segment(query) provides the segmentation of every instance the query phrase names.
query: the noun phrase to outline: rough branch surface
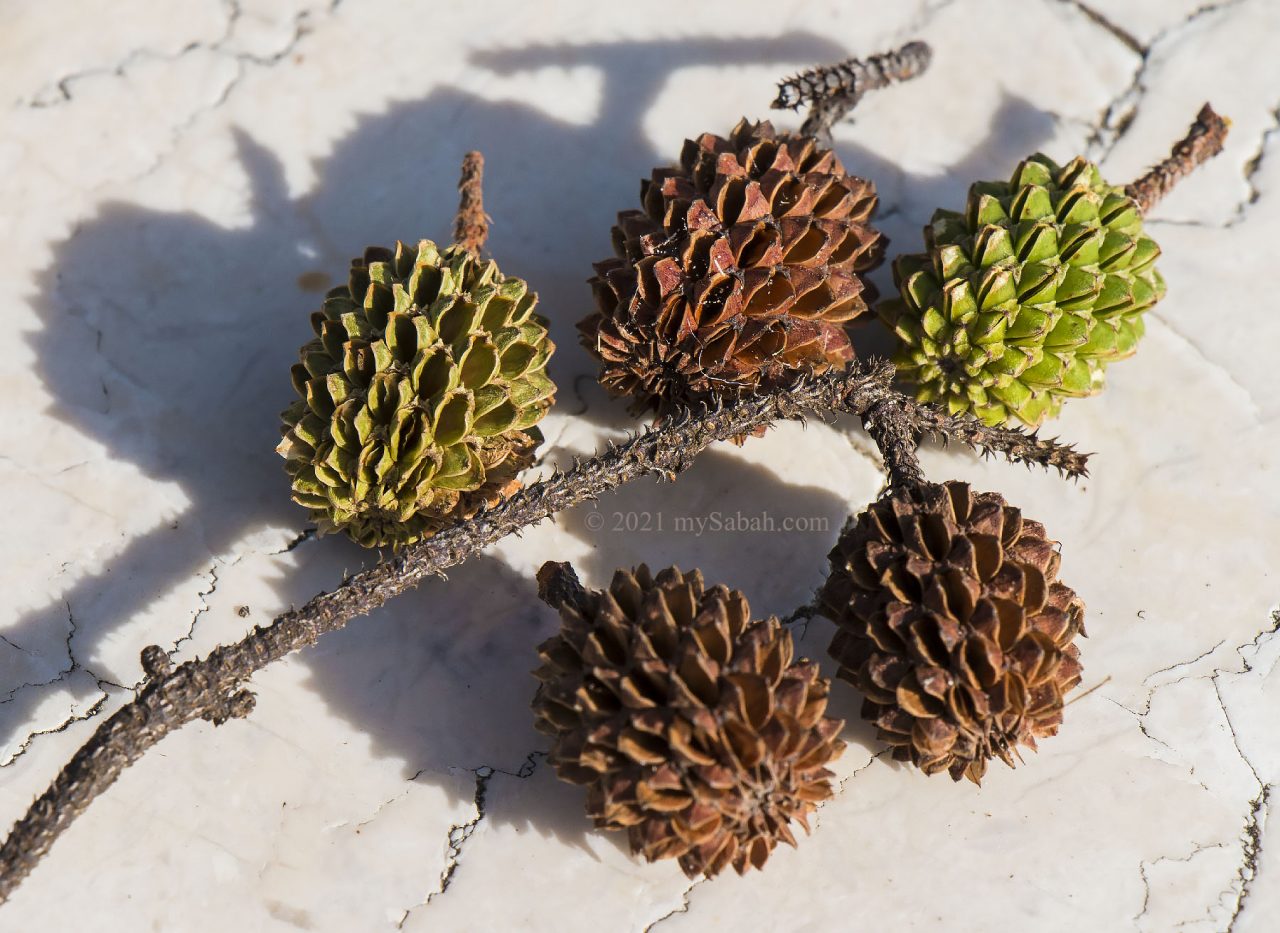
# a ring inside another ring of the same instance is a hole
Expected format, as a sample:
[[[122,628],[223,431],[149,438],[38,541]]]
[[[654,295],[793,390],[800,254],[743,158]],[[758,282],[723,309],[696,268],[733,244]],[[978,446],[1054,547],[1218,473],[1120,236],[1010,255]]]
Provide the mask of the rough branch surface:
[[[824,138],[829,137],[831,127],[845,117],[859,102],[866,93],[914,78],[926,70],[932,59],[931,47],[921,41],[913,41],[894,51],[871,56],[865,60],[851,58],[833,65],[817,67],[780,82],[777,95],[771,106],[776,109],[795,109],[806,103],[810,104],[810,111],[801,130],[803,134]]]
[[[1126,187],[1125,193],[1136,202],[1141,213],[1146,214],[1175,187],[1180,180],[1200,165],[1221,152],[1229,129],[1229,122],[1214,111],[1207,102],[1198,113],[1186,136],[1174,145],[1169,157],[1152,168],[1140,178]]]
[[[233,645],[219,647],[203,660],[191,660],[170,671],[154,650],[143,650],[143,663],[150,679],[135,699],[104,722],[18,822],[0,848],[0,903],[5,901],[76,817],[130,765],[169,733],[198,718],[220,723],[250,713],[254,697],[242,684],[257,671],[381,606],[384,602],[476,554],[506,536],[536,524],[558,512],[649,474],[673,479],[713,442],[750,434],[755,428],[810,413],[846,412],[862,417],[880,405],[897,409],[894,419],[919,433],[940,433],[986,452],[999,452],[1010,459],[1054,467],[1067,475],[1083,475],[1087,456],[1016,429],[987,428],[972,420],[950,418],[907,399],[890,387],[894,374],[891,364],[855,364],[842,372],[802,379],[784,391],[721,404],[696,412],[683,412],[592,458],[575,462],[571,469],[525,487],[500,504],[459,523],[346,580],[337,590],[317,595],[301,608],[290,610]]]
[[[486,242],[489,230],[489,218],[484,209],[483,198],[484,157],[479,151],[470,151],[464,157],[459,185],[460,202],[455,221],[454,240],[467,251],[478,257]]]

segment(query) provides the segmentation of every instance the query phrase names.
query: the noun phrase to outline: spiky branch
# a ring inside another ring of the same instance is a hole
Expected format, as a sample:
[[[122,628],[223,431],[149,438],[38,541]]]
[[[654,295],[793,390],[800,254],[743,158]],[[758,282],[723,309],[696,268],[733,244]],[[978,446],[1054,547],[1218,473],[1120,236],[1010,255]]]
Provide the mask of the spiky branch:
[[[845,117],[860,101],[865,94],[916,77],[928,68],[933,54],[930,47],[922,41],[913,41],[894,51],[871,56],[865,60],[853,58],[828,66],[820,66],[780,82],[777,95],[772,104],[773,109],[797,109],[805,103],[810,104],[810,111],[801,129],[803,134],[825,139],[830,137],[831,127]]]
[[[18,822],[0,848],[0,903],[6,900],[76,817],[130,765],[167,735],[197,718],[218,724],[251,713],[255,698],[243,685],[255,672],[381,606],[384,602],[476,554],[505,537],[535,525],[558,512],[652,473],[669,480],[687,468],[698,454],[714,442],[742,436],[778,420],[803,418],[806,413],[846,412],[862,418],[877,411],[912,432],[942,434],[981,451],[1054,468],[1069,476],[1084,475],[1087,455],[1011,428],[989,428],[971,420],[948,418],[892,390],[893,368],[888,363],[854,364],[842,372],[803,378],[786,390],[682,412],[589,459],[576,461],[570,469],[529,485],[494,507],[480,512],[344,581],[339,587],[277,617],[270,625],[257,627],[240,641],[172,669],[164,652],[154,645],[142,651],[147,679],[136,698],[104,722]]]

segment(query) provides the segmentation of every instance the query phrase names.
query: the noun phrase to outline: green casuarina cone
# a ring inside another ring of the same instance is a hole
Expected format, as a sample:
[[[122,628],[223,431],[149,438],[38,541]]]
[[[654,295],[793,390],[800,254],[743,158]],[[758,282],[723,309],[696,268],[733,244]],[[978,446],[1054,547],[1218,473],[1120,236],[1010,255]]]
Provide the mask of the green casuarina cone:
[[[1106,364],[1131,355],[1144,331],[1143,314],[1165,294],[1165,284],[1154,264],[1160,248],[1144,231],[1139,207],[1123,188],[1106,184],[1095,165],[1082,157],[1060,166],[1040,153],[1022,161],[1008,182],[979,182],[970,187],[964,212],[938,210],[924,231],[926,252],[900,256],[892,266],[900,297],[880,303],[879,314],[900,339],[895,358],[901,377],[917,386],[917,399],[943,406],[952,414],[969,413],[992,425],[1016,419],[1034,427],[1057,414],[1064,399],[1093,395],[1102,389]]]
[[[284,439],[276,450],[286,459],[294,500],[308,509],[321,534],[342,531],[364,547],[403,546],[419,540],[515,490],[517,472],[529,465],[541,435],[536,426],[551,405],[555,387],[544,371],[553,349],[545,319],[534,312],[537,298],[522,279],[503,276],[494,262],[482,260],[457,245],[441,249],[427,239],[414,247],[398,242],[394,250],[372,247],[352,262],[348,284],[332,290],[311,322],[317,336],[302,347],[291,376],[299,398],[282,413]]]

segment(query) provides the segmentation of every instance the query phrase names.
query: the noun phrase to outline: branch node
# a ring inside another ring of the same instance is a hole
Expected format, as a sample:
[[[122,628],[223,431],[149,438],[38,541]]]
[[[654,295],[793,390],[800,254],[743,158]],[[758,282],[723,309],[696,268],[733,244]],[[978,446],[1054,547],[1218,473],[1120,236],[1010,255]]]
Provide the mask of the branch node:
[[[259,670],[374,610],[384,602],[480,552],[507,536],[540,523],[557,513],[645,476],[682,469],[711,444],[750,434],[758,427],[808,411],[840,411],[894,426],[909,441],[916,432],[950,435],[976,449],[999,451],[1011,460],[1054,466],[1069,475],[1082,475],[1087,458],[1066,446],[1034,438],[1014,429],[987,428],[970,418],[953,418],[930,406],[918,404],[892,390],[893,366],[883,361],[855,361],[842,371],[808,375],[773,392],[716,401],[704,411],[676,411],[658,428],[645,429],[623,444],[507,496],[478,520],[461,520],[350,577],[345,574],[343,585],[277,617],[269,626],[257,625],[238,643],[217,648],[204,659],[189,661],[161,676],[163,651],[153,647],[143,653],[143,667],[153,679],[135,698],[102,723],[43,794],[14,825],[0,847],[0,903],[4,902],[78,815],[114,783],[122,771],[169,734],[200,717],[217,724],[248,715],[254,706],[254,694],[241,686]],[[538,575],[544,599],[559,607],[574,605],[584,592],[569,568],[550,563]]]
[[[158,680],[168,673],[172,666],[172,662],[168,655],[160,646],[153,644],[143,648],[140,655],[140,661],[144,674],[149,681]]]
[[[215,705],[202,714],[201,718],[212,723],[216,726],[220,726],[232,719],[244,718],[251,714],[256,706],[256,697],[249,689],[242,689]]]

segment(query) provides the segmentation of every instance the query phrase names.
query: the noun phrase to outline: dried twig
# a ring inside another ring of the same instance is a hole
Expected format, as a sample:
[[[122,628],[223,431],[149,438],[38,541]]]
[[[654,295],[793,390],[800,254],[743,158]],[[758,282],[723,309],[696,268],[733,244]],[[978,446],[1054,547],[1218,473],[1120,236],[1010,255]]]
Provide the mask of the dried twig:
[[[454,241],[475,256],[479,256],[488,236],[490,219],[483,209],[483,183],[484,157],[479,151],[470,151],[464,157],[458,189],[460,193],[460,202],[455,221]]]
[[[903,406],[895,404],[896,400],[888,399],[874,406],[862,416],[863,425],[876,443],[882,455],[888,477],[890,490],[916,488],[926,481],[917,454],[917,437]]]
[[[389,599],[472,556],[501,539],[536,524],[562,510],[652,473],[670,479],[689,466],[699,453],[714,442],[749,434],[757,427],[811,413],[846,412],[863,418],[877,411],[872,423],[906,423],[904,430],[938,432],[983,451],[1058,469],[1066,475],[1083,475],[1086,457],[1067,447],[1008,428],[990,428],[968,420],[948,418],[893,391],[892,365],[855,363],[842,372],[803,378],[787,389],[676,415],[619,445],[520,490],[500,504],[455,525],[344,581],[340,587],[276,618],[270,625],[257,627],[238,643],[216,649],[207,657],[170,669],[164,651],[153,645],[142,652],[147,679],[136,698],[104,722],[18,822],[0,848],[0,903],[5,901],[76,817],[130,765],[168,734],[198,718],[218,724],[250,713],[254,696],[243,685],[257,671],[371,611]]]
[[[1077,452],[1069,445],[1063,445],[1056,438],[1042,439],[1037,432],[1006,428],[993,434],[989,428],[973,417],[948,415],[934,406],[916,405],[904,396],[896,396],[886,402],[904,407],[914,430],[923,435],[932,436],[944,442],[955,440],[988,456],[1000,454],[1010,461],[1052,467],[1074,479],[1088,476],[1087,462],[1090,455]]]
[[[1230,126],[1229,121],[1218,115],[1207,102],[1198,113],[1186,136],[1174,145],[1169,157],[1152,168],[1140,178],[1126,186],[1125,193],[1136,202],[1141,213],[1145,215],[1176,186],[1177,182],[1201,164],[1221,152]]]
[[[930,47],[922,41],[913,41],[894,51],[869,57],[865,61],[854,58],[829,66],[820,66],[780,82],[777,96],[772,104],[774,109],[796,109],[808,102],[810,111],[801,129],[801,133],[829,140],[831,128],[850,112],[867,92],[883,88],[916,77],[928,68],[932,55]]]

